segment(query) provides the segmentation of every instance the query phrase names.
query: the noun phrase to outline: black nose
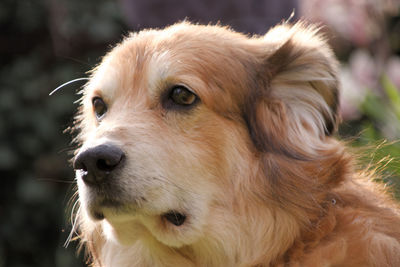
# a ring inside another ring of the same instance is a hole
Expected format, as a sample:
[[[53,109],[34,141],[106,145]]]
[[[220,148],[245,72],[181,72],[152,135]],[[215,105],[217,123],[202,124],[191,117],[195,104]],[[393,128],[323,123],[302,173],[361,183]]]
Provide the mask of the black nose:
[[[119,166],[125,157],[124,153],[121,149],[114,145],[108,144],[104,144],[85,150],[79,153],[75,158],[73,164],[74,170],[83,170],[82,177],[83,181],[88,185],[97,185],[103,183],[110,174],[113,171]]]

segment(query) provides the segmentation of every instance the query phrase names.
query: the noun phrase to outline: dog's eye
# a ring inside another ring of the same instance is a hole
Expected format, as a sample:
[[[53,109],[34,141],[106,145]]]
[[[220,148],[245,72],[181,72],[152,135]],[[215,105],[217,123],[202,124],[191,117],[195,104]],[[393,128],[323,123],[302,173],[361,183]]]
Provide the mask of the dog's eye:
[[[178,86],[174,86],[170,92],[169,99],[176,105],[187,107],[191,106],[192,105],[197,102],[198,98],[194,93],[185,87],[180,85],[176,85]]]
[[[98,120],[102,119],[102,118],[105,114],[107,111],[107,106],[103,100],[102,98],[98,97],[94,97],[92,100],[92,101],[94,112]]]

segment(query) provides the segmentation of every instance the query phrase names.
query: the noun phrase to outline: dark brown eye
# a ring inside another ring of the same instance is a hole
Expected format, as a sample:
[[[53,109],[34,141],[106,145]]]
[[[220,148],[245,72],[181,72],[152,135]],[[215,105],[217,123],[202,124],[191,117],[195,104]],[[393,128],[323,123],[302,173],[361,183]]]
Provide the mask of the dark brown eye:
[[[191,91],[185,87],[180,85],[172,88],[169,98],[176,105],[183,106],[187,107],[192,105],[196,102],[197,102],[198,97]]]
[[[92,100],[93,107],[95,115],[98,120],[101,120],[107,111],[107,106],[103,100],[102,98],[98,97],[94,97]]]

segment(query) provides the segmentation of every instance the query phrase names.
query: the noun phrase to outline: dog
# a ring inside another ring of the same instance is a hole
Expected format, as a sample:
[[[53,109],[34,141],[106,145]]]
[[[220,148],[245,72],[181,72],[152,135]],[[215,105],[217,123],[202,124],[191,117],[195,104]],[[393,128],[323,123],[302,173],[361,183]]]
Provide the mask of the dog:
[[[301,21],[293,24],[283,23],[271,29],[263,36],[248,36],[219,25],[200,25],[182,22],[160,30],[146,30],[131,34],[109,52],[92,72],[88,83],[84,86],[79,110],[75,121],[77,148],[73,160],[78,188],[80,208],[76,215],[79,237],[89,256],[88,262],[94,266],[319,266],[400,266],[400,217],[398,204],[373,179],[373,174],[357,169],[356,157],[334,135],[340,121],[339,102],[338,63],[319,28]]]

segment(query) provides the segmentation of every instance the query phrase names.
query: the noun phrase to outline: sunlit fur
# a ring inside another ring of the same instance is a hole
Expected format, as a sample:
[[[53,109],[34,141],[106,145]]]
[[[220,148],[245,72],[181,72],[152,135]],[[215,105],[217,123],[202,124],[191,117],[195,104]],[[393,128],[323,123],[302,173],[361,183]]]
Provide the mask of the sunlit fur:
[[[116,207],[99,205],[96,194],[85,184],[77,171],[80,205],[77,220],[81,240],[94,266],[122,267],[129,266],[400,266],[400,224],[399,209],[369,177],[355,170],[353,159],[341,142],[332,137],[338,123],[338,98],[337,63],[325,40],[315,27],[300,23],[274,27],[264,36],[249,37],[220,26],[206,26],[180,23],[162,30],[146,30],[129,36],[107,54],[93,73],[83,92],[80,110],[76,118],[77,140],[80,146],[76,153],[103,143],[113,143],[126,153],[126,162],[120,169],[113,185],[119,194],[109,193],[123,205]],[[199,97],[200,101],[190,109],[168,109],[162,104],[170,88],[176,84],[185,85]],[[108,106],[108,111],[100,122],[95,117],[91,101],[94,96],[102,97]],[[172,225],[161,217],[170,210],[176,210],[188,215],[182,226]],[[96,221],[91,214],[95,208],[102,211],[106,219]]]

